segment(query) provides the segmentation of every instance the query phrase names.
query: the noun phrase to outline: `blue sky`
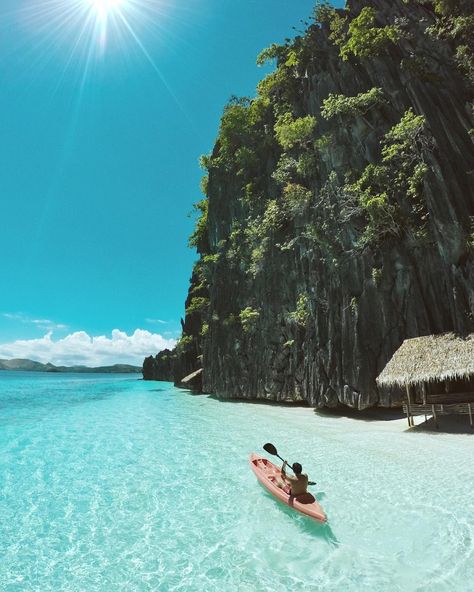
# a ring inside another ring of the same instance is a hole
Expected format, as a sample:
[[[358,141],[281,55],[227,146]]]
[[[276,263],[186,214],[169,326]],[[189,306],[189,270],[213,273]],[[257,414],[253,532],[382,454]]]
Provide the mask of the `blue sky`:
[[[252,95],[264,72],[254,64],[260,49],[291,36],[312,11],[314,0],[101,0],[109,5],[118,4],[121,12],[109,13],[106,32],[104,14],[89,0],[2,0],[0,11],[0,107],[1,119],[0,154],[0,251],[2,255],[0,303],[0,357],[31,357],[59,362],[140,361],[147,347],[160,349],[178,334],[194,253],[186,247],[193,220],[187,216],[200,196],[198,155],[211,151],[224,105],[231,95]],[[69,357],[64,357],[64,342],[69,339]],[[141,349],[133,349],[137,329]],[[74,342],[80,351],[74,357]]]

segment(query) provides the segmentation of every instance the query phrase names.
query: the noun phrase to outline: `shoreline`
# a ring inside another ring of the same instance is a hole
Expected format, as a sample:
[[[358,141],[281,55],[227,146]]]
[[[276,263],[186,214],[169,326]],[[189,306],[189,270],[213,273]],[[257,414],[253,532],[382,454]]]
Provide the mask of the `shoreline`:
[[[389,424],[399,427],[399,431],[410,433],[457,434],[474,435],[474,430],[464,416],[454,415],[443,415],[439,422],[439,427],[437,428],[432,417],[426,419],[422,416],[414,416],[415,425],[410,428],[407,424],[406,413],[400,408],[373,407],[362,410],[352,409],[348,407],[340,406],[333,408],[315,408],[304,402],[290,402],[259,399],[225,399],[212,394],[204,393],[196,393],[190,390],[178,387],[183,391],[194,396],[198,395],[207,397],[221,403],[246,403],[261,406],[280,408],[285,410],[292,409],[307,410],[312,412],[317,417],[329,419],[347,419],[359,422],[373,423],[382,425]]]

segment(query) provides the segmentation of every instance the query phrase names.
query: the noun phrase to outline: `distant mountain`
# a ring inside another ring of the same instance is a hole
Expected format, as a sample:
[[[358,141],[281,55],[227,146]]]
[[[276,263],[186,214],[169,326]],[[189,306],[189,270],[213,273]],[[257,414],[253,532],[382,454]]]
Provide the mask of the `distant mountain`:
[[[93,367],[81,366],[56,366],[50,363],[45,364],[27,359],[14,359],[8,360],[0,359],[0,370],[23,371],[70,373],[141,373],[142,367],[125,364],[117,364],[110,366]]]
[[[0,359],[0,369],[7,370],[39,371],[47,371],[51,364],[46,365],[32,360],[26,359],[16,359],[6,360]]]

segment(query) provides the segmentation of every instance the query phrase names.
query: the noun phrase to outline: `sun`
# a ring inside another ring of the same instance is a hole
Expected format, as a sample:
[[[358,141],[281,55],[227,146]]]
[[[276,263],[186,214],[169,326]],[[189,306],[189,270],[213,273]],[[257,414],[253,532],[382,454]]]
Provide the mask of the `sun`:
[[[84,0],[85,3],[89,5],[93,9],[99,11],[112,12],[122,7],[126,4],[126,0]]]
[[[120,13],[124,8],[125,10],[128,0],[83,0],[88,8],[96,14],[99,19],[106,19],[115,13]]]
[[[135,0],[80,0],[82,4],[89,16],[91,21],[95,23],[95,31],[94,36],[101,53],[104,53],[107,43],[110,25],[116,29],[122,20],[122,26],[128,27],[130,26],[127,20],[127,16],[131,3]]]

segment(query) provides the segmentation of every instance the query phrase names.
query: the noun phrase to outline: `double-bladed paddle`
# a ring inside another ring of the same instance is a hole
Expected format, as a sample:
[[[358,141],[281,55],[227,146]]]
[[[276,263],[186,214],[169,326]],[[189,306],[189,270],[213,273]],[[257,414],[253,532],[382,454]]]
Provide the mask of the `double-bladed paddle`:
[[[263,447],[265,451],[272,455],[274,455],[284,462],[286,461],[279,455],[275,446],[271,443],[265,443]],[[316,485],[317,483],[312,481],[308,481],[308,485]],[[291,466],[287,465],[292,469],[290,470],[293,470]]]

